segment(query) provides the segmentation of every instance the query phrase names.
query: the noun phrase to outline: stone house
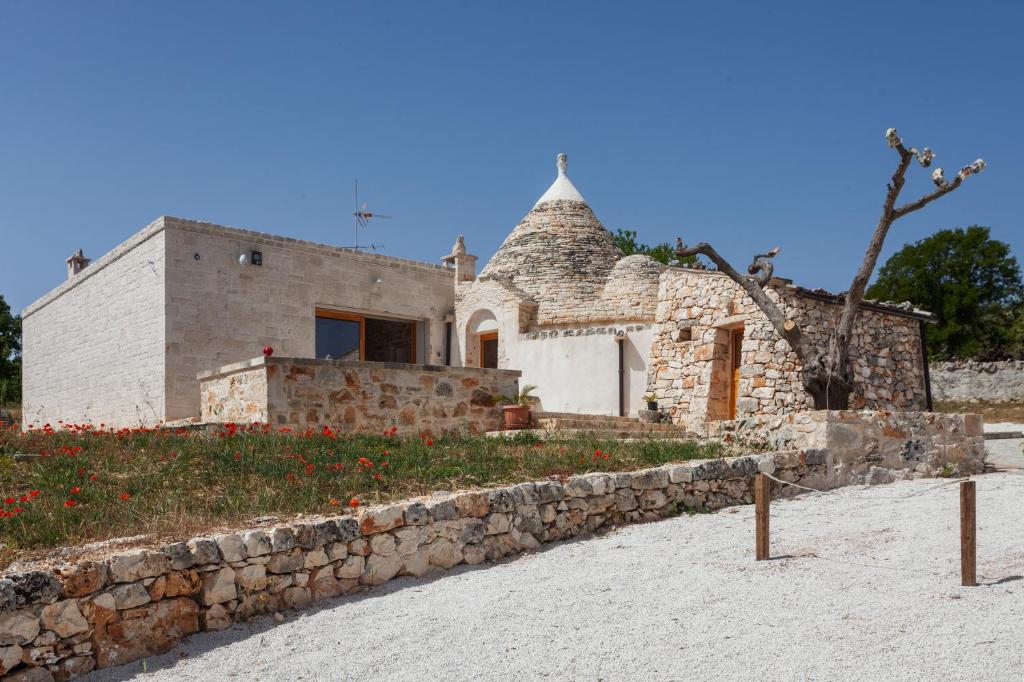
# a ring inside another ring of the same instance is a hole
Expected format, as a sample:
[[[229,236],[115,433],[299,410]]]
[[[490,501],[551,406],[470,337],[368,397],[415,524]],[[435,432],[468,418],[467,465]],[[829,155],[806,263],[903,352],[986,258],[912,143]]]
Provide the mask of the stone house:
[[[236,416],[278,414],[282,424],[334,418],[353,428],[385,419],[393,396],[347,386],[290,386],[241,406],[224,404],[237,398],[233,385],[276,386],[283,366],[295,382],[306,376],[384,376],[362,365],[387,362],[388,372],[408,371],[415,380],[388,379],[410,401],[395,412],[429,416],[442,430],[458,428],[459,418],[473,409],[475,424],[489,423],[478,409],[485,400],[446,404],[458,391],[435,394],[429,407],[417,393],[453,386],[535,384],[543,411],[636,416],[650,392],[674,421],[698,430],[709,421],[789,413],[811,407],[800,386],[798,361],[742,290],[719,272],[665,266],[644,255],[624,256],[567,175],[566,155],[559,155],[555,181],[512,231],[479,274],[461,236],[441,266],[176,218],[162,217],[92,264],[80,252],[68,260],[68,280],[24,310],[24,412],[26,424],[67,420],[120,425],[147,424],[231,413]],[[921,334],[929,314],[889,304],[868,303],[855,330],[856,408],[918,410],[931,407]],[[809,334],[825,335],[838,318],[838,297],[773,279],[770,293]],[[275,350],[275,363],[253,363],[267,344]],[[515,371],[469,378],[465,368]],[[351,403],[341,410],[329,404],[340,396]],[[328,369],[309,369],[315,358]]]

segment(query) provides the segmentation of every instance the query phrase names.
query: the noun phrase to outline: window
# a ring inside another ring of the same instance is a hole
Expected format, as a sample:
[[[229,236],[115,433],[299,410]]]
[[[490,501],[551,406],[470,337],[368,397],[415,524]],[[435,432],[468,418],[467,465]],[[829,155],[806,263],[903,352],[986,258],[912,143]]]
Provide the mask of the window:
[[[349,360],[362,360],[380,362],[416,363],[416,323],[412,321],[379,319],[355,314],[317,308],[315,312],[315,357],[322,359]]]

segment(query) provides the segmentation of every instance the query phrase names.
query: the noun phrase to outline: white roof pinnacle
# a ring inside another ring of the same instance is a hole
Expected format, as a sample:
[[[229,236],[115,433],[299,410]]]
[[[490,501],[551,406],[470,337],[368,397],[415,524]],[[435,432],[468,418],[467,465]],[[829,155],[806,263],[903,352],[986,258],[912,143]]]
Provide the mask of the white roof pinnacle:
[[[576,201],[585,203],[585,200],[569,179],[567,175],[567,155],[561,152],[557,157],[558,176],[554,182],[536,203],[534,208],[545,202],[560,200]]]

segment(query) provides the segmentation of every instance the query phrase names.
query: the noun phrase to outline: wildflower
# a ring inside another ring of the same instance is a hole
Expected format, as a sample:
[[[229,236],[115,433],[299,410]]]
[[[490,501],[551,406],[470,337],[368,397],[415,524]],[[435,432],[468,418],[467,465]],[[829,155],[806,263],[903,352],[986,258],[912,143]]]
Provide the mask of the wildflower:
[[[432,439],[427,439],[426,441],[426,445],[429,446],[433,446],[434,443]]]
[[[381,480],[382,476],[380,473],[376,473],[373,477],[377,480]]]
[[[89,480],[94,482],[98,480],[98,476],[97,474],[93,474],[89,476]]]
[[[348,504],[349,507],[354,509],[354,508],[358,507],[360,503],[359,502],[357,498],[353,497],[354,498],[351,498]]]
[[[23,495],[19,497],[19,501],[22,502],[28,502],[29,500],[29,496],[27,495]]]
[[[69,499],[64,502],[64,506],[69,508],[73,507],[77,504],[75,500],[71,499]]]
[[[241,453],[239,452],[234,454],[234,460],[236,461],[240,461],[241,459]]]
[[[313,473],[315,466],[315,465],[310,463],[306,465],[305,469],[305,473],[308,477],[309,476]]]
[[[35,497],[39,495],[41,491],[37,489],[35,490],[30,491],[29,495],[34,498]]]
[[[290,482],[295,482],[296,478],[295,474],[293,472],[289,472],[286,477],[286,479]]]
[[[336,506],[340,503],[339,502],[336,498],[330,498],[329,503],[332,506]]]
[[[122,492],[119,496],[119,500],[125,501],[131,498],[130,494],[126,492]]]
[[[70,491],[72,494],[76,494],[80,493],[81,490],[79,486],[75,486],[71,487]]]
[[[15,503],[15,498],[11,497],[9,497],[5,499],[5,504],[11,505]]]
[[[21,513],[24,509],[21,507],[15,507],[11,510],[13,514]]]
[[[330,427],[325,425],[322,432],[324,436],[331,438],[335,438],[335,434],[334,433]]]

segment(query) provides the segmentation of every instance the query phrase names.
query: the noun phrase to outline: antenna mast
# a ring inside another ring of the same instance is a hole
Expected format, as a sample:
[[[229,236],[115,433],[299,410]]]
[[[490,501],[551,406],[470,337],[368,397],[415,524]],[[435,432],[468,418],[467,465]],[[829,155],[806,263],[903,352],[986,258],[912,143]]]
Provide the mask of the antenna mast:
[[[366,202],[360,206],[358,195],[358,179],[354,179],[354,194],[353,229],[354,237],[352,246],[345,248],[375,250],[382,250],[384,246],[371,243],[369,246],[359,246],[359,231],[360,227],[366,227],[370,219],[375,218],[391,219],[392,215],[368,212]]]

